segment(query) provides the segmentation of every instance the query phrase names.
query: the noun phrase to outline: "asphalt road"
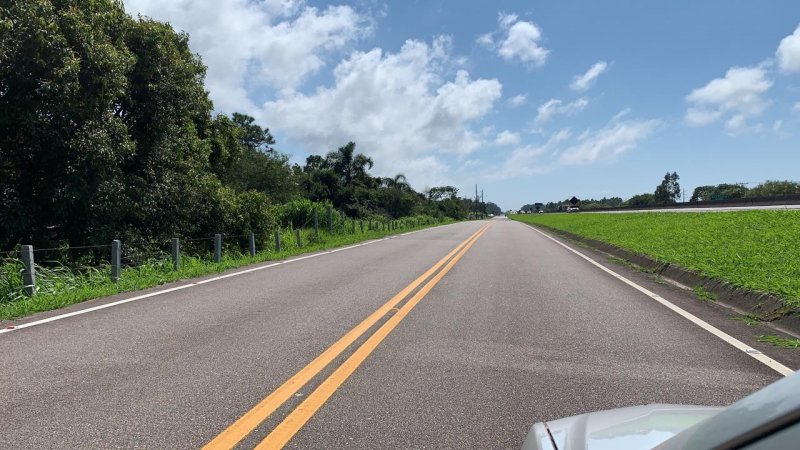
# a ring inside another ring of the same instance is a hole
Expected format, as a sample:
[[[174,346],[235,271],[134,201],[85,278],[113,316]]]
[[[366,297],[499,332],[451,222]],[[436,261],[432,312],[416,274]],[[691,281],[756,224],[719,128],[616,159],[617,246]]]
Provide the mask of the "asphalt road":
[[[289,437],[287,448],[519,448],[532,423],[599,409],[650,403],[728,404],[780,378],[778,373],[520,223],[501,220],[450,225],[306,259],[0,334],[1,448],[201,448],[274,392],[285,388],[305,366],[382,306],[388,311],[311,376],[308,384],[292,387],[288,399],[262,422],[253,424],[236,448],[252,448],[299,416],[302,423]],[[681,290],[620,266],[613,268],[795,369],[800,365],[796,352],[773,350],[753,341],[755,331]],[[393,304],[386,303],[432,266],[450,262]],[[131,294],[91,302],[69,309],[75,311],[135,296]],[[462,243],[462,251],[449,260],[442,258]],[[19,321],[24,323],[60,314],[49,313]]]

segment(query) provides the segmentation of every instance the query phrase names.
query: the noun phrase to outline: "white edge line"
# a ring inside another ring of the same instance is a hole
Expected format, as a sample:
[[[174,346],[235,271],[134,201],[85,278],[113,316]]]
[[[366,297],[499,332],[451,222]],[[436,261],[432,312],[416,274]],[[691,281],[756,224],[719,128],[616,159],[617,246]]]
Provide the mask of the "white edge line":
[[[580,252],[568,246],[554,238],[534,227],[529,225],[530,228],[547,238],[570,251],[619,280],[660,303],[705,330],[767,366],[784,376],[794,375],[795,371],[742,342],[665,299],[657,294],[643,287],[606,267]]]
[[[349,246],[318,252],[313,254],[277,262],[266,265],[239,271],[186,284],[117,301],[47,318],[17,325],[12,325],[8,328],[0,329],[0,334],[8,333],[14,331],[39,325],[95,311],[176,291],[224,279],[254,272],[285,264],[304,260],[354,248],[360,247],[395,238],[397,235],[392,235],[381,238],[369,240]],[[403,236],[430,230],[452,224],[445,224],[405,233],[401,236]]]

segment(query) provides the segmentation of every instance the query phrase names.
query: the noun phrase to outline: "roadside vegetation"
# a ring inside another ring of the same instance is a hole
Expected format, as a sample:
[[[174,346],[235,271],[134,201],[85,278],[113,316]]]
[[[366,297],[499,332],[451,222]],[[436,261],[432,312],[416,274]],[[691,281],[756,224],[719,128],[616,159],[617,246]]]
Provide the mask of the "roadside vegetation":
[[[69,0],[20,0],[0,5],[0,270],[0,318],[8,318],[111,293],[131,290],[297,252],[345,244],[389,233],[384,224],[411,223],[410,218],[425,218],[424,223],[439,223],[500,212],[496,205],[461,196],[454,186],[433,186],[417,192],[402,172],[382,177],[372,174],[374,149],[361,149],[353,142],[333,142],[300,161],[283,152],[267,126],[246,114],[216,112],[205,86],[206,68],[199,55],[190,51],[190,35],[175,31],[170,24],[127,14],[120,0],[101,0],[77,3]],[[258,243],[270,242],[277,230],[310,229],[315,211],[322,229],[330,210],[340,224],[360,220],[382,224],[381,231],[324,236],[302,248],[276,254],[264,253],[252,260],[237,255],[234,247],[225,263],[208,264],[208,240],[216,234],[239,239],[252,233]],[[20,245],[33,245],[39,267],[37,299],[20,296]],[[107,276],[111,240],[120,240],[126,252],[136,252],[118,285],[110,285]],[[178,237],[187,253],[181,270],[173,273],[163,258],[164,243]]]
[[[206,275],[260,262],[285,259],[294,255],[344,246],[367,240],[383,238],[388,235],[426,228],[430,226],[453,222],[451,218],[438,222],[430,217],[419,216],[396,222],[397,228],[389,230],[375,223],[374,229],[361,232],[360,223],[343,224],[344,231],[331,233],[321,230],[315,240],[313,227],[301,230],[301,246],[297,245],[294,234],[290,232],[284,233],[281,251],[276,251],[272,241],[252,257],[241,248],[234,245],[227,246],[219,263],[212,262],[209,254],[194,253],[181,253],[179,270],[174,270],[171,256],[165,251],[152,251],[147,259],[122,269],[120,280],[114,283],[110,276],[110,266],[106,263],[96,266],[90,265],[86,266],[55,264],[51,263],[45,266],[37,266],[37,294],[32,297],[26,297],[23,292],[22,273],[22,261],[12,257],[0,258],[0,320],[14,319],[38,312],[61,308],[87,300],[124,292],[139,290],[180,280]]]
[[[708,302],[712,302],[716,301],[716,296],[711,292],[710,292],[700,285],[698,285],[693,288],[693,290],[696,296],[701,300]]]
[[[762,335],[758,337],[758,341],[767,343],[775,347],[789,349],[800,349],[800,339],[789,338],[785,338],[773,335]]]
[[[787,305],[800,308],[800,211],[739,211],[719,213],[712,212],[686,213],[551,214],[510,215],[511,219],[564,231],[615,245],[628,250],[647,255],[657,260],[669,263],[752,290],[774,294],[784,299]]]

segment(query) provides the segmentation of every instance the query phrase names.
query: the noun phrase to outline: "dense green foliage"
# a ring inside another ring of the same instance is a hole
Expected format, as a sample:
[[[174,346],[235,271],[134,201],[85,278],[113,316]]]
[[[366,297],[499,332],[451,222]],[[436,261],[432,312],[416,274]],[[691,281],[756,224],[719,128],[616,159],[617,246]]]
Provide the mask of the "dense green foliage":
[[[740,211],[742,212],[578,214],[552,214],[514,215],[512,219],[565,231],[605,242],[695,271],[701,274],[727,281],[739,286],[781,296],[796,306],[800,305],[800,261],[797,256],[800,245],[800,211]]]
[[[461,219],[483,207],[459,197],[453,187],[430,188],[426,193],[416,193],[402,174],[391,178],[372,177],[368,172],[374,163],[351,142],[324,156],[311,155],[303,168],[276,150],[272,134],[245,114],[213,115],[213,106],[204,87],[205,65],[189,48],[189,35],[175,32],[169,24],[128,16],[119,0],[22,0],[0,3],[0,251],[25,243],[40,247],[106,244],[113,239],[162,241],[174,236],[191,237],[253,233],[265,240],[279,223],[309,220],[291,208],[322,208],[328,204],[352,217],[401,217],[418,214]],[[319,203],[312,207],[305,200]]]
[[[681,194],[681,189],[678,181],[680,178],[676,171],[671,173],[667,172],[662,181],[656,188],[653,197],[656,204],[663,205],[675,204],[680,198]]]

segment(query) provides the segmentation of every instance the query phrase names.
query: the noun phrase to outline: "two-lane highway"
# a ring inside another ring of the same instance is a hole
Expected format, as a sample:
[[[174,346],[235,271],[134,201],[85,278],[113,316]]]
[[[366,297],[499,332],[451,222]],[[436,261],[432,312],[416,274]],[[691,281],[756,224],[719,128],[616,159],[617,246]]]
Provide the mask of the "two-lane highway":
[[[0,334],[1,448],[231,448],[275,448],[287,443],[290,448],[519,448],[531,423],[592,410],[646,403],[728,404],[779,378],[780,374],[521,223],[500,220],[454,224],[289,263]]]

